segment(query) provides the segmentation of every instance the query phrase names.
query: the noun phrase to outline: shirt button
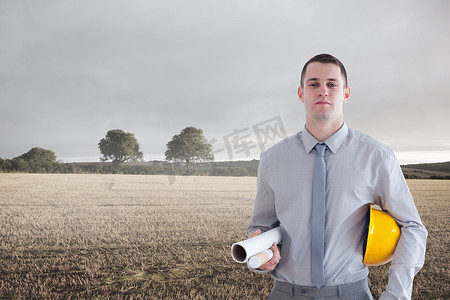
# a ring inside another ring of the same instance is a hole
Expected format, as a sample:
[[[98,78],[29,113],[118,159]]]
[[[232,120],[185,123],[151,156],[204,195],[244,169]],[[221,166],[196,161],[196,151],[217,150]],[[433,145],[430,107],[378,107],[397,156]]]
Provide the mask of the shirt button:
[[[305,295],[307,294],[307,290],[306,289],[302,289],[301,292],[304,296]]]

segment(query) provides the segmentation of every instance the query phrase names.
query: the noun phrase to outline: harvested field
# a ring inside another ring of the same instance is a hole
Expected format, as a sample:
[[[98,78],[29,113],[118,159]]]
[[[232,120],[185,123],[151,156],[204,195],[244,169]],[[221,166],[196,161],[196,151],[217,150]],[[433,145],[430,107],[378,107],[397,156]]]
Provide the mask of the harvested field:
[[[249,272],[245,265],[235,263],[230,256],[230,244],[247,236],[246,229],[252,210],[256,187],[256,177],[184,177],[117,175],[84,175],[0,174],[0,299],[66,299],[70,298],[115,299],[265,299],[272,286],[272,280],[268,274],[262,275]],[[423,221],[429,232],[426,263],[414,282],[413,299],[450,299],[450,280],[448,264],[449,248],[450,181],[428,180],[412,180],[408,182]],[[387,282],[388,270],[387,266],[371,267],[370,281],[372,292],[377,299]]]

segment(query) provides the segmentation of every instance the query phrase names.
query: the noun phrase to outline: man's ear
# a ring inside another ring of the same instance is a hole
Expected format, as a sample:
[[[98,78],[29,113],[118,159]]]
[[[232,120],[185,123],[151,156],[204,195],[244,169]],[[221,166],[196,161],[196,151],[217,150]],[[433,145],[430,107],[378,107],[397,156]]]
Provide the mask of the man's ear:
[[[304,103],[303,96],[303,90],[301,86],[298,88],[298,95],[301,101]]]
[[[345,103],[349,100],[350,94],[350,87],[346,87],[344,91],[344,103]]]

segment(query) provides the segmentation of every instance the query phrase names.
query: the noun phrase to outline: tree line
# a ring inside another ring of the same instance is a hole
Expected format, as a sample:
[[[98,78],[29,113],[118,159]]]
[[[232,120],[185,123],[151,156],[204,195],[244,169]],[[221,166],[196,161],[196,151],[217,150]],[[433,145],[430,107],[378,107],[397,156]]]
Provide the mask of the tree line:
[[[133,134],[119,129],[109,130],[104,138],[99,141],[98,147],[101,154],[100,163],[65,163],[57,161],[55,153],[50,150],[38,147],[34,147],[26,153],[12,159],[0,159],[0,172],[48,173],[96,173],[119,174],[166,175],[205,175],[228,176],[256,176],[257,166],[245,167],[230,166],[224,167],[222,163],[215,163],[212,151],[212,145],[208,143],[201,129],[193,127],[187,127],[178,134],[173,136],[171,140],[166,144],[167,150],[165,154],[166,161],[144,162],[139,143]]]

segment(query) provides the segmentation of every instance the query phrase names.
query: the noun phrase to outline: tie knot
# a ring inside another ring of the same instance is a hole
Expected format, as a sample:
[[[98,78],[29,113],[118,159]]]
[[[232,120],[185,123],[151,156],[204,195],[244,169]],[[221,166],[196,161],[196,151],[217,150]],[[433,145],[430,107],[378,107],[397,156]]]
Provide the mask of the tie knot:
[[[324,156],[327,145],[325,144],[321,144],[317,143],[315,147],[317,152],[319,156]]]

